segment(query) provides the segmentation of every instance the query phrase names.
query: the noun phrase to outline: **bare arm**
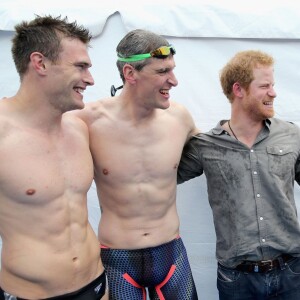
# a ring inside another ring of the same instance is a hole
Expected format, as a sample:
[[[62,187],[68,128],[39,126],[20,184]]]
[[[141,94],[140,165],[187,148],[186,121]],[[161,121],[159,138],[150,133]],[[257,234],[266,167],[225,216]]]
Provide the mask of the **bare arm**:
[[[179,104],[178,106],[180,110],[181,114],[180,119],[181,117],[182,123],[186,125],[188,129],[188,133],[187,137],[186,142],[193,136],[201,132],[196,126],[193,118],[189,111],[188,112],[187,108],[182,105]]]

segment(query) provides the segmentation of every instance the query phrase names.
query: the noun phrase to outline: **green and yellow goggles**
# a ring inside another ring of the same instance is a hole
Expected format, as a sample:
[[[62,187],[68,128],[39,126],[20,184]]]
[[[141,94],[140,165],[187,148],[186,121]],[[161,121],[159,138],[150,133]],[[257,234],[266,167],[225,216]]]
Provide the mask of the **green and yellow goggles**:
[[[158,58],[165,58],[169,56],[171,53],[172,55],[176,54],[175,48],[171,45],[167,46],[164,46],[160,47],[155,50],[154,50],[149,53],[132,55],[128,57],[124,57],[120,54],[118,52],[118,61],[125,62],[134,62],[142,60],[153,57]]]

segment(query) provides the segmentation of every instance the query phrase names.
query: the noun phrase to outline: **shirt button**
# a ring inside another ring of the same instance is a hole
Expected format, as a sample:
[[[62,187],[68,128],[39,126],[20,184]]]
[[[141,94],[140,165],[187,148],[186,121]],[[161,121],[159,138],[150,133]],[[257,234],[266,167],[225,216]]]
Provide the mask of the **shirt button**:
[[[254,152],[253,148],[252,150],[251,148],[250,152]]]
[[[257,175],[257,172],[255,171],[252,173],[255,175]]]
[[[260,220],[263,220],[263,217],[260,217]]]
[[[265,242],[267,240],[263,239],[262,238],[262,242]]]
[[[260,197],[260,194],[257,194],[257,197]]]
[[[283,152],[280,148],[279,152],[282,153]]]

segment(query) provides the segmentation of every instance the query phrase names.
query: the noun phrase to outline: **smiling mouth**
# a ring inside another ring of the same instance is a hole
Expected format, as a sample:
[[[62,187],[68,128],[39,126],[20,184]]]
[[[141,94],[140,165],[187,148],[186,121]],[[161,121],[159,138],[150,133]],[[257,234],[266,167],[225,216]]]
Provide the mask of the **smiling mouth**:
[[[85,89],[81,88],[77,87],[78,88],[74,88],[75,91],[80,94],[83,94],[84,90]]]
[[[273,106],[273,101],[267,101],[263,102],[264,105],[269,106],[271,106],[269,107]]]
[[[163,89],[161,89],[160,92],[162,95],[169,95],[169,90]]]

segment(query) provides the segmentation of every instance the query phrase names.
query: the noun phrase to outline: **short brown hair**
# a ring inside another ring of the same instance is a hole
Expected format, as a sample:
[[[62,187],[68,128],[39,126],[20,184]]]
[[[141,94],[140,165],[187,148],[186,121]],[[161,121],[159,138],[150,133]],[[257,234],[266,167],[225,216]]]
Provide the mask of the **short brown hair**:
[[[62,47],[60,46],[62,38],[68,37],[66,38],[78,39],[88,46],[92,36],[88,30],[82,26],[78,26],[76,22],[68,22],[67,17],[63,18],[59,17],[46,16],[42,17],[37,15],[36,18],[29,22],[24,21],[15,26],[16,33],[12,40],[12,53],[17,71],[22,79],[23,75],[26,73],[31,53],[36,51],[41,53],[51,61],[56,62],[59,56]]]
[[[232,102],[233,98],[232,90],[233,84],[237,82],[244,88],[248,90],[250,83],[254,80],[253,73],[253,69],[259,66],[271,66],[275,63],[273,57],[268,54],[261,51],[248,50],[239,52],[224,66],[220,73],[220,80],[223,92],[230,102]]]

